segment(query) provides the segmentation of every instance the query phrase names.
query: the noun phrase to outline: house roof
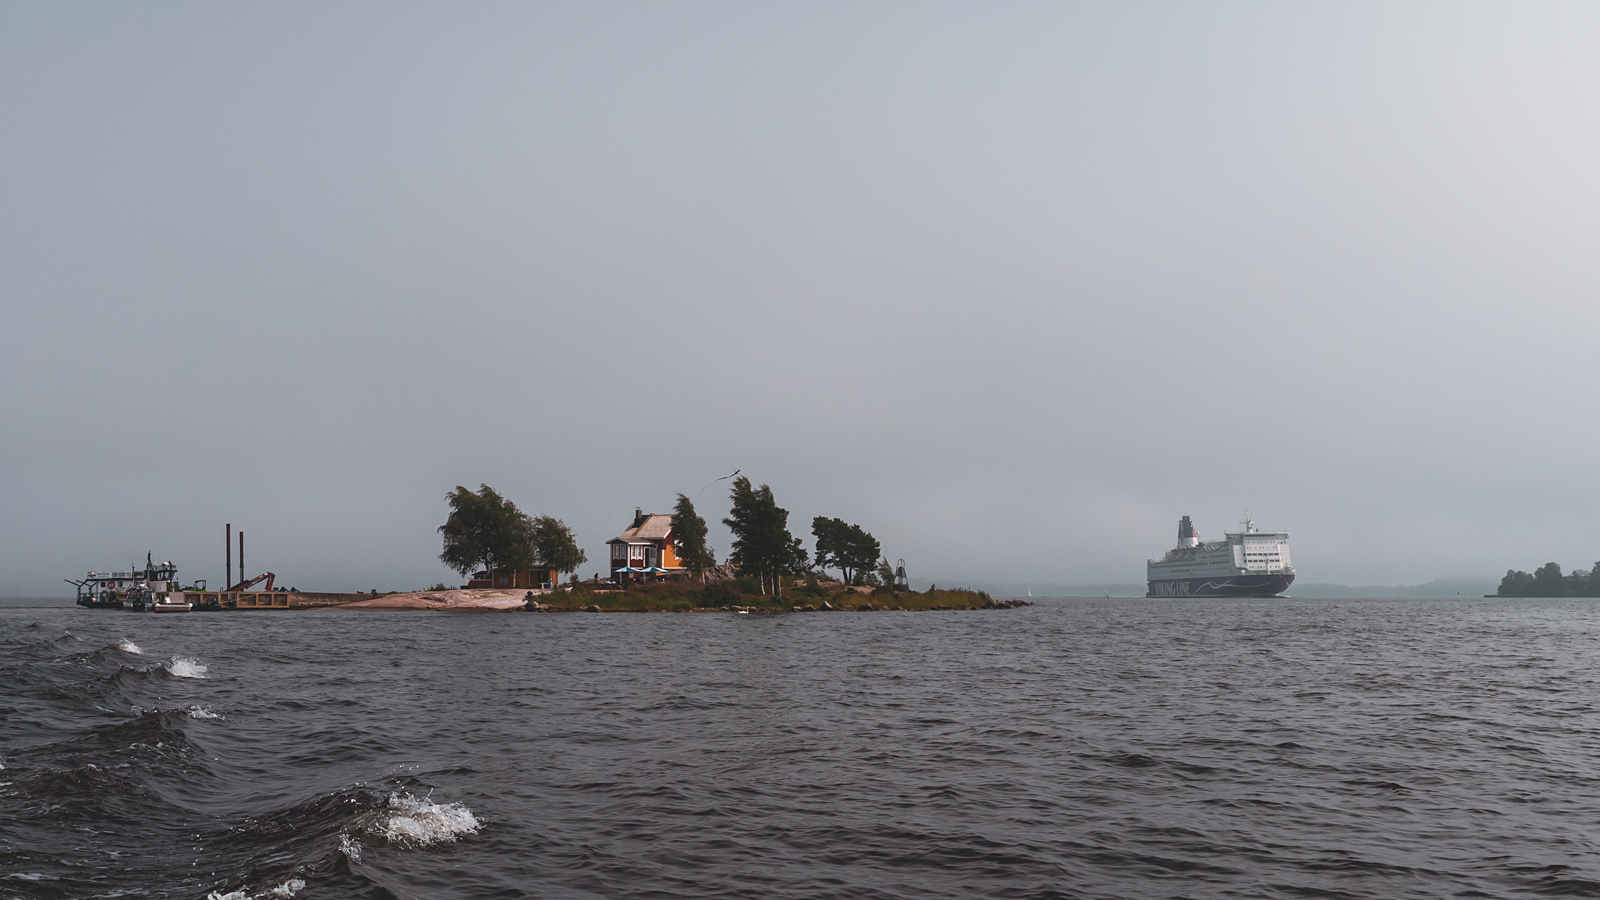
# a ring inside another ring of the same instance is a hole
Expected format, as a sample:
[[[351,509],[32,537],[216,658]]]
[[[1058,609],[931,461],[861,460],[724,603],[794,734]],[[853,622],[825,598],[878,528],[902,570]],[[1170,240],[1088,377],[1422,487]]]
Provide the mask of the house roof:
[[[672,516],[668,514],[643,514],[635,519],[636,524],[622,532],[619,536],[608,543],[619,541],[632,542],[655,541],[664,540],[671,534]]]

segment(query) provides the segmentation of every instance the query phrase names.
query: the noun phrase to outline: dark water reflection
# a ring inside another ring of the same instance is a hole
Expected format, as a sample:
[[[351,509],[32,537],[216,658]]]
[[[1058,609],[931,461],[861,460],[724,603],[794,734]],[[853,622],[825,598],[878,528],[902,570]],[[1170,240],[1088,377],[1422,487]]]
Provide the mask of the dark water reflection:
[[[155,615],[69,609],[0,609],[0,899],[16,897],[709,897],[1424,897],[1600,894],[1596,654],[1600,609],[1591,601],[1091,601],[1051,601],[1014,611],[763,616],[362,613]]]

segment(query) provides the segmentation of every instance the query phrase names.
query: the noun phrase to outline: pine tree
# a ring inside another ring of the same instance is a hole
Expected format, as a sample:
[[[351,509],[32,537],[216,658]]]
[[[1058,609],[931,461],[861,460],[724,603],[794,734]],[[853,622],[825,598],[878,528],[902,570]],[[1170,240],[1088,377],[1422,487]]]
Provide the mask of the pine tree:
[[[809,561],[799,539],[792,536],[787,529],[788,511],[778,506],[768,484],[753,489],[748,477],[740,475],[733,483],[731,491],[732,507],[728,518],[722,521],[733,533],[735,538],[729,557],[739,573],[756,577],[764,595],[770,586],[772,594],[780,595],[783,575],[799,574],[809,570]]]
[[[714,552],[707,543],[708,526],[704,519],[698,515],[690,498],[680,492],[674,511],[672,522],[672,531],[677,557],[689,572],[705,581],[705,572],[716,564]]]
[[[817,566],[839,568],[845,584],[860,584],[867,569],[874,565],[880,554],[879,541],[858,526],[839,519],[818,516],[813,519],[813,534],[815,538],[815,557]]]

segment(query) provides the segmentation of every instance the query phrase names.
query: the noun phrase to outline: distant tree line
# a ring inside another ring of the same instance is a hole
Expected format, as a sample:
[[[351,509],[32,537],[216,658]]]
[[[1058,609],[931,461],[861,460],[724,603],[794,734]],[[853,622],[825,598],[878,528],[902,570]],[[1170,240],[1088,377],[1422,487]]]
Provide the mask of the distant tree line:
[[[754,579],[761,594],[781,595],[784,577],[811,575],[819,568],[838,568],[844,584],[879,584],[888,562],[879,560],[880,542],[858,525],[835,518],[815,517],[811,526],[816,546],[814,563],[788,527],[789,511],[777,505],[772,489],[766,483],[755,487],[746,475],[734,478],[730,492],[731,508],[728,516],[722,520],[735,537],[728,559],[738,575]],[[707,526],[687,496],[679,494],[673,517],[673,530],[678,558],[692,574],[703,577],[704,570],[716,564],[713,550],[706,545]]]
[[[1550,562],[1531,573],[1509,569],[1499,587],[1497,595],[1509,597],[1600,597],[1600,562],[1596,563],[1593,569],[1586,571],[1580,569],[1564,576],[1558,563]]]

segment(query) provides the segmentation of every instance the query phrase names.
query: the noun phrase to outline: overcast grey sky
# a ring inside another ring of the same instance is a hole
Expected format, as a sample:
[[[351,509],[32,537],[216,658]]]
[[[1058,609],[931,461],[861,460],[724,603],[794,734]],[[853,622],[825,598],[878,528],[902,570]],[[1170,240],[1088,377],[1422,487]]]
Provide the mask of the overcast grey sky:
[[[1145,559],[1172,545],[1182,512],[1213,538],[1248,510],[1263,528],[1290,530],[1301,581],[1404,583],[1600,559],[1600,253],[1600,7],[1592,4],[445,4],[0,4],[0,510],[0,595],[57,593],[87,569],[123,568],[150,549],[191,577],[222,578],[222,523],[247,531],[249,562],[308,590],[409,589],[452,577],[436,559],[446,491],[483,482],[574,527],[595,569],[636,506],[656,511],[735,468],[771,485],[799,535],[819,513],[860,522],[916,575],[941,581],[1139,582]],[[699,496],[708,520],[727,513],[721,486]]]

